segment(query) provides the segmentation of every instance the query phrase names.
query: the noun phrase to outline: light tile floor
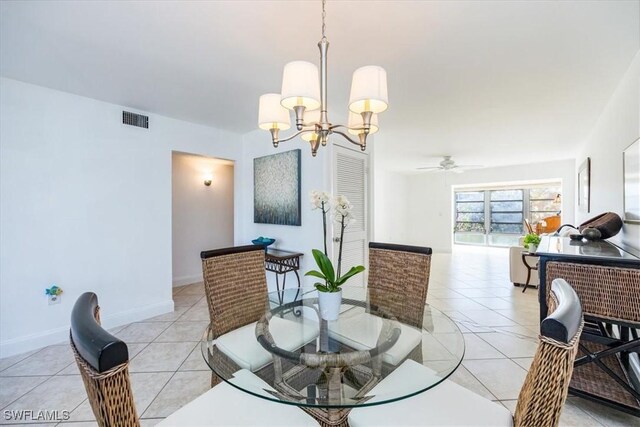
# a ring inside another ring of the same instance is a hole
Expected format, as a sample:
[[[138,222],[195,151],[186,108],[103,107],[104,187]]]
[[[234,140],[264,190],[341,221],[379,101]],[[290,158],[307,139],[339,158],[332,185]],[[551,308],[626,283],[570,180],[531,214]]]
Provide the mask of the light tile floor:
[[[508,250],[487,248],[457,247],[452,254],[434,254],[427,302],[457,321],[465,337],[466,351],[462,366],[450,377],[453,381],[487,398],[501,403],[510,410],[514,411],[519,391],[536,349],[538,316],[537,291],[531,288],[524,294],[508,281]],[[130,369],[136,405],[144,426],[152,425],[209,389],[210,373],[202,358],[198,342],[208,321],[208,313],[201,283],[175,289],[175,312],[111,330],[128,344],[131,358]],[[65,342],[36,351],[0,360],[0,423],[6,423],[5,411],[25,409],[38,410],[69,409],[71,425],[88,426],[96,424],[69,347]],[[569,397],[560,420],[562,426],[640,426],[640,419],[576,397]]]

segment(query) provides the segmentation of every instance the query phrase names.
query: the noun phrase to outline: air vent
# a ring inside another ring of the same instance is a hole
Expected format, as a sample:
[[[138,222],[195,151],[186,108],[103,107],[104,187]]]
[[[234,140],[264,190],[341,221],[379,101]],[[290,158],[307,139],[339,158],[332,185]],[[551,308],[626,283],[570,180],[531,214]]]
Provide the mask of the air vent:
[[[122,120],[123,124],[144,128],[148,129],[149,125],[149,117],[142,115],[126,111],[123,111],[123,118]]]

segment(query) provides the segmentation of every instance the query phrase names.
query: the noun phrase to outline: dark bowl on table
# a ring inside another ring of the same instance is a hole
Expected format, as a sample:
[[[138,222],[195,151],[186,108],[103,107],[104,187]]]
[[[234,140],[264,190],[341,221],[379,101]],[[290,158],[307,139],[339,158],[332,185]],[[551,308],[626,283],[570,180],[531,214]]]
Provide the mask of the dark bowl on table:
[[[274,243],[276,239],[270,238],[260,238],[252,240],[252,243],[255,245],[264,246],[265,248],[269,246]]]
[[[578,241],[583,239],[583,235],[581,234],[570,234],[569,236],[571,240]]]

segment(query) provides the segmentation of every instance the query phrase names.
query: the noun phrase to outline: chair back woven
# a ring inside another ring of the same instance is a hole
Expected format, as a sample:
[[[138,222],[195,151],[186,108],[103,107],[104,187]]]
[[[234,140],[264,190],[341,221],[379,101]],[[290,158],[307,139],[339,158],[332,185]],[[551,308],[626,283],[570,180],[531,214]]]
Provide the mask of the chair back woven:
[[[265,252],[264,247],[255,245],[242,246],[201,252],[205,290],[210,316],[212,340],[238,328],[259,320],[267,309],[267,289],[265,265]]]
[[[400,322],[420,328],[422,327],[425,306],[429,280],[432,248],[371,242],[369,246],[369,270],[368,282],[369,302],[387,313],[394,315]]]
[[[126,344],[110,334],[100,326],[99,308],[97,296],[93,293],[88,292],[81,295],[76,302],[73,309],[71,320],[70,343],[94,414],[97,422],[101,427],[136,427],[140,425],[133,397],[128,369],[128,350]]]
[[[536,426],[553,427],[558,425],[561,412],[567,396],[575,359],[584,322],[580,302],[576,293],[564,279],[556,279],[552,285],[552,304],[549,308],[551,314],[541,322],[540,342],[522,388],[519,395],[514,417],[514,427],[532,427]]]

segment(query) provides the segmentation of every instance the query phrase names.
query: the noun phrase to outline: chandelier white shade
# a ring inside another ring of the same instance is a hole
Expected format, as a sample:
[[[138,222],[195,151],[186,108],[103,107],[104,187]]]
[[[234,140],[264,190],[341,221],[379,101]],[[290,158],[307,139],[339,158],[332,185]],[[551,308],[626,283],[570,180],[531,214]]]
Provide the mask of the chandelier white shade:
[[[285,130],[291,128],[289,111],[281,105],[281,95],[276,93],[271,93],[260,96],[259,101],[259,111],[258,124],[261,129],[268,130],[274,129]]]
[[[270,131],[273,147],[278,147],[279,143],[288,141],[300,135],[302,139],[309,142],[312,155],[316,156],[318,148],[327,144],[331,134],[339,135],[349,142],[360,147],[362,151],[366,150],[367,137],[379,130],[377,114],[385,111],[388,107],[387,80],[385,69],[378,66],[365,66],[357,69],[353,74],[350,96],[348,125],[330,123],[328,116],[327,90],[328,84],[327,59],[329,43],[325,35],[325,6],[326,0],[322,0],[322,37],[318,44],[320,52],[320,67],[306,61],[295,61],[287,63],[284,67],[281,94],[267,94],[260,97],[259,108],[259,128]],[[295,112],[295,125],[297,132],[284,138],[280,138],[280,131],[290,128],[289,109]]]
[[[388,108],[387,78],[386,72],[382,67],[376,66],[365,66],[357,69],[353,74],[349,103],[350,111],[360,114],[364,112],[370,111],[374,113],[380,113],[384,111]]]
[[[319,123],[321,115],[319,110],[315,110],[313,111],[309,111],[305,112],[304,117],[305,121],[309,123]],[[309,142],[313,140],[317,140],[318,135],[315,131],[302,133],[301,136],[302,139]]]
[[[318,69],[315,64],[305,61],[293,61],[285,65],[283,73],[281,96],[282,95],[281,103],[283,107],[293,110],[297,106],[303,106],[307,111],[319,109],[320,105],[320,83]]]
[[[348,119],[348,132],[353,135],[358,135],[364,132],[363,128],[364,126],[362,115],[354,113],[350,111]],[[368,134],[371,135],[379,131],[378,120],[378,114],[372,114],[370,122],[370,128]]]

